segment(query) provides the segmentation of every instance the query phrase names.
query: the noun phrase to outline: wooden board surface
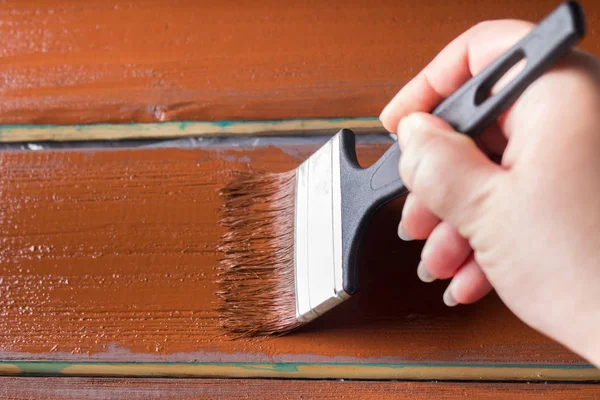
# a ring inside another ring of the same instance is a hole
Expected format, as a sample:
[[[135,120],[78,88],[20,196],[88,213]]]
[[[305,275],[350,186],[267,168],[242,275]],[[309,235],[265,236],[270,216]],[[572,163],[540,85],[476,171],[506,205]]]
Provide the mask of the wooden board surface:
[[[499,1],[457,0],[305,1],[301,2],[261,1],[122,0],[109,2],[100,0],[9,0],[0,2],[0,97],[0,124],[74,124],[98,122],[151,122],[181,120],[265,120],[376,116],[394,93],[454,37],[478,22],[486,19],[517,18],[537,21],[559,4],[559,0],[503,0]],[[600,55],[600,3],[594,0],[582,0],[590,29],[583,47]]]
[[[347,398],[377,400],[395,400],[454,399],[469,396],[479,399],[523,400],[544,398],[561,400],[582,399],[600,399],[600,386],[593,384],[584,385],[566,384],[460,383],[406,382],[308,381],[278,380],[219,380],[175,379],[47,378],[0,378],[0,394],[4,399],[37,400],[52,398],[56,400],[87,399],[100,399],[104,400],[131,399],[181,400],[190,399],[242,399],[253,398],[267,400],[299,398],[310,400]]]
[[[121,375],[268,376],[396,379],[599,379],[598,371],[567,350],[522,324],[493,295],[474,306],[446,308],[441,299],[445,282],[423,284],[415,275],[421,244],[400,242],[395,233],[402,202],[396,201],[381,211],[372,223],[363,247],[361,266],[361,293],[295,334],[271,339],[230,340],[218,329],[215,298],[216,243],[223,231],[218,224],[219,190],[234,171],[248,168],[281,171],[292,169],[317,149],[317,145],[289,145],[280,147],[88,151],[0,152],[0,361],[0,373],[51,372],[79,375]],[[366,164],[375,160],[389,144],[361,144],[358,155]]]

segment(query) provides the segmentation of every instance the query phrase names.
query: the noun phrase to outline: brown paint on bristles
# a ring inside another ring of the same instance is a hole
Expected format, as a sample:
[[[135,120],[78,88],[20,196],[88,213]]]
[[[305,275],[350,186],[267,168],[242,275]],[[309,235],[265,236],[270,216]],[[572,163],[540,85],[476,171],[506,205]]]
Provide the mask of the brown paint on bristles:
[[[220,193],[224,198],[224,203],[220,211],[222,216],[220,224],[228,230],[221,238],[218,249],[222,254],[218,269],[218,295],[220,299],[219,312],[222,328],[236,337],[282,334],[290,331],[302,325],[296,318],[294,268],[294,219],[296,175],[295,170],[285,173],[251,172],[239,172]]]

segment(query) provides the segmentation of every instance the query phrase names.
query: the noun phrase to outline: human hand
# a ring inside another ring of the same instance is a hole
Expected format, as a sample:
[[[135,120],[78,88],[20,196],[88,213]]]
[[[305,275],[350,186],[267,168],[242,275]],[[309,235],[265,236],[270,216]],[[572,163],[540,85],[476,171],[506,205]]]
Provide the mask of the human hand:
[[[423,281],[452,278],[444,296],[445,304],[472,303],[486,295],[493,287],[509,308],[526,323],[600,365],[600,262],[600,148],[600,66],[595,58],[580,51],[571,51],[559,65],[537,79],[496,123],[474,141],[467,136],[457,134],[443,121],[427,113],[530,31],[535,26],[521,21],[506,20],[481,23],[455,39],[422,71],[395,96],[379,116],[386,129],[398,133],[398,142],[403,152],[400,164],[401,177],[411,192],[406,201],[399,230],[401,238],[427,239],[417,272]],[[490,155],[502,155],[500,166],[489,160]]]

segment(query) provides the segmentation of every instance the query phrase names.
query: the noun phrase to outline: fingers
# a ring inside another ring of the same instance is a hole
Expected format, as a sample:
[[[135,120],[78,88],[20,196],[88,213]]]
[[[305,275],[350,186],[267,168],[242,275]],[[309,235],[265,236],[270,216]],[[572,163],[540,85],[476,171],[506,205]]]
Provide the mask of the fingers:
[[[446,304],[469,303],[482,297],[492,289],[484,274],[474,261],[464,262],[471,250],[467,240],[462,237],[469,237],[470,225],[487,206],[487,200],[491,195],[494,180],[501,171],[477,147],[473,141],[461,135],[447,135],[452,132],[441,120],[418,115],[406,118],[410,114],[421,111],[429,112],[446,97],[455,91],[472,76],[476,74],[532,29],[532,24],[520,21],[493,21],[477,25],[454,40],[422,71],[399,92],[382,112],[380,118],[386,130],[399,133],[399,144],[404,153],[401,160],[400,173],[406,184],[414,192],[407,198],[398,232],[400,237],[406,239],[422,239],[429,238],[422,255],[423,260],[418,269],[419,276],[426,281],[456,275],[444,296]],[[496,125],[480,136],[478,143],[487,154],[502,154],[507,142]],[[440,218],[449,222],[440,224]]]
[[[472,251],[468,241],[462,237],[452,226],[444,222],[442,222],[434,228],[423,248],[421,256],[421,262],[418,268],[418,273],[419,277],[426,277],[429,279],[421,279],[427,282],[436,279],[448,279],[455,275],[456,271],[460,268]]]
[[[444,303],[450,307],[460,304],[469,304],[478,301],[491,291],[492,287],[481,268],[474,259],[471,248],[467,240],[461,237],[458,232],[447,223],[441,222],[432,231],[422,251],[422,260],[417,269],[417,275],[423,282],[431,282],[437,279],[453,278],[443,296]]]
[[[399,121],[404,117],[414,112],[429,112],[445,98],[458,89],[463,83],[486,67],[492,61],[503,53],[532,29],[534,25],[528,22],[512,20],[502,20],[498,21],[490,21],[478,24],[462,34],[445,47],[418,75],[405,85],[383,110],[380,116],[383,125],[389,132],[396,132]]]
[[[471,304],[481,299],[491,291],[492,287],[482,270],[472,256],[471,256],[458,271],[450,283],[443,296],[444,303],[451,307],[460,304]]]
[[[475,221],[490,207],[489,200],[497,186],[497,182],[504,170],[491,161],[481,152],[470,138],[447,129],[441,129],[433,120],[438,119],[428,114],[416,113],[403,119],[399,127],[398,141],[403,152],[400,162],[400,174],[405,184],[432,213],[456,228],[464,238],[469,239]]]
[[[406,200],[403,208],[401,221],[399,225],[398,232],[399,237],[404,240],[423,240],[427,238],[433,230],[439,223],[440,219],[436,216],[420,202],[416,196],[412,194],[409,194]]]

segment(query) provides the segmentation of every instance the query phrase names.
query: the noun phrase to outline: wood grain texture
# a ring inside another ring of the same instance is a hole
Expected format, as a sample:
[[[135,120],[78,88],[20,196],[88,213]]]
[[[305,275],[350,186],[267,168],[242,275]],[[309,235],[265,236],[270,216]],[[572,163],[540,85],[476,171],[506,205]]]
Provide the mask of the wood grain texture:
[[[54,0],[5,0],[0,3],[0,97],[0,124],[52,123],[71,124],[99,122],[197,120],[273,119],[376,116],[394,93],[454,37],[478,22],[489,19],[516,18],[537,21],[557,5],[559,0],[513,0],[491,1],[469,0],[379,0],[281,2],[276,0],[247,1],[137,0],[104,1]],[[582,0],[590,28],[582,47],[600,54],[600,34],[598,30],[600,3],[594,0]]]
[[[600,399],[600,389],[599,385],[551,384],[478,383],[388,382],[263,380],[209,380],[175,379],[47,378],[0,378],[0,394],[4,399],[37,400],[52,398],[56,400],[89,399],[115,400],[130,399],[182,400],[191,399],[241,399],[254,398],[268,400],[300,398],[310,400],[350,398],[376,400],[395,400],[454,399],[469,396],[479,399],[523,400],[544,398],[565,400],[584,399]]]
[[[402,201],[393,202],[375,217],[363,246],[361,266],[361,293],[293,335],[267,339],[229,340],[217,327],[215,288],[216,244],[223,231],[218,225],[219,191],[233,171],[248,168],[281,171],[292,169],[317,149],[317,145],[290,145],[277,147],[237,148],[29,152],[0,152],[0,359],[7,362],[23,360],[88,362],[268,363],[262,366],[242,365],[248,376],[288,376],[373,377],[356,366],[382,367],[380,376],[403,377],[411,367],[421,368],[419,377],[453,379],[462,376],[459,368],[449,375],[444,367],[530,368],[529,375],[543,380],[545,375],[534,368],[561,368],[562,378],[575,379],[578,373],[595,374],[582,359],[521,323],[493,295],[476,305],[449,309],[440,301],[445,282],[422,284],[415,275],[420,249],[420,243],[402,243],[395,234]],[[388,144],[364,144],[359,147],[359,157],[368,165],[383,153]],[[321,375],[302,372],[302,362],[318,367]],[[336,373],[328,373],[328,365],[340,366]],[[437,372],[428,375],[427,366],[438,367]],[[486,378],[470,370],[477,380]]]

